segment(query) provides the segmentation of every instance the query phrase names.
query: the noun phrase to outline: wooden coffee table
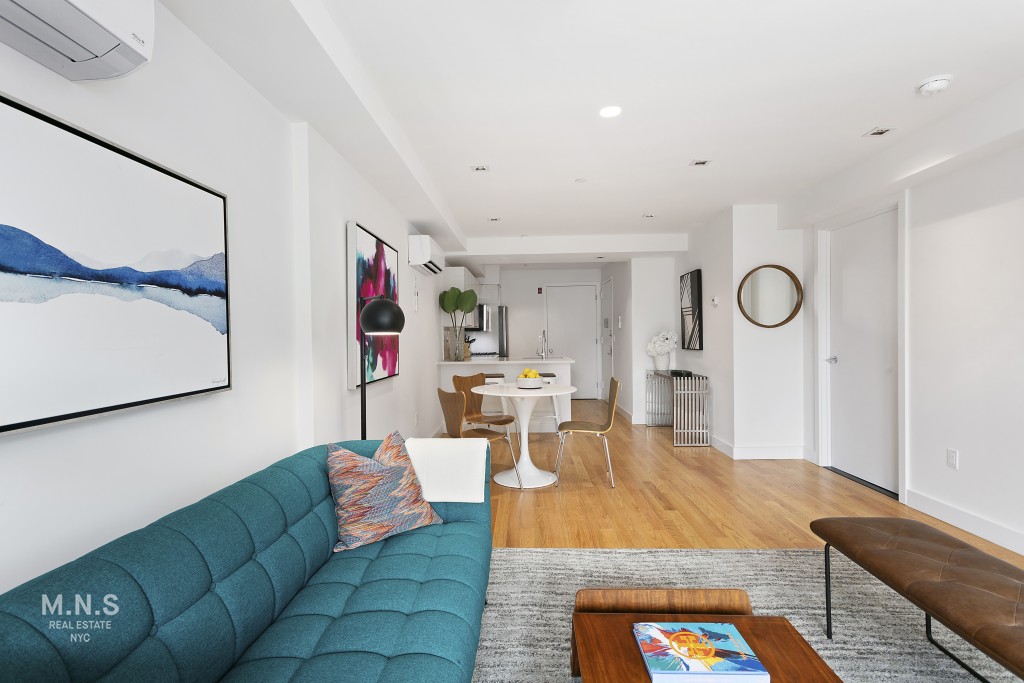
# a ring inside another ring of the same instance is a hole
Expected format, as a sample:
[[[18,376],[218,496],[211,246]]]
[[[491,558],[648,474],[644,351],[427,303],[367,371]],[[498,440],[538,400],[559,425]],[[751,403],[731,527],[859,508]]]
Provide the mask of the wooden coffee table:
[[[722,622],[734,624],[768,670],[772,683],[802,682],[813,683],[842,682],[786,618],[777,616],[761,616],[706,614],[596,613],[577,612],[573,617],[573,625],[583,681],[587,683],[650,683],[650,678],[642,659],[631,625],[640,622]]]

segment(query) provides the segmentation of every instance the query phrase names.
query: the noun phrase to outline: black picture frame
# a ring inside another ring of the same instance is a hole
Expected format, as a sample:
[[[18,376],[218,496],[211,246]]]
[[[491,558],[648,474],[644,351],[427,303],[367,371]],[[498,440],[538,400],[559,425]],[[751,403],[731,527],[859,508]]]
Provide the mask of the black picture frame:
[[[680,298],[681,334],[680,342],[682,350],[703,350],[702,299],[702,276],[701,269],[696,269],[680,276]]]
[[[8,368],[0,364],[8,400],[0,400],[0,434],[181,398],[227,390],[232,388],[226,195],[183,175],[17,101],[0,95],[0,126],[7,135],[1,144],[6,170],[0,172],[0,327],[8,331]]]

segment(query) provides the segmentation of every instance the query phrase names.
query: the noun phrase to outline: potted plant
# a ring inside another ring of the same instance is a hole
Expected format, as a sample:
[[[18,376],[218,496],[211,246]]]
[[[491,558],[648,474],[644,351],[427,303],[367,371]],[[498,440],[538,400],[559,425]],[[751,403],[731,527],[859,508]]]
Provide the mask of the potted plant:
[[[464,350],[464,326],[465,316],[476,309],[478,298],[477,293],[471,289],[463,291],[456,287],[440,292],[439,299],[440,309],[451,317],[453,331],[449,338],[450,357],[454,361],[461,361],[465,359]]]

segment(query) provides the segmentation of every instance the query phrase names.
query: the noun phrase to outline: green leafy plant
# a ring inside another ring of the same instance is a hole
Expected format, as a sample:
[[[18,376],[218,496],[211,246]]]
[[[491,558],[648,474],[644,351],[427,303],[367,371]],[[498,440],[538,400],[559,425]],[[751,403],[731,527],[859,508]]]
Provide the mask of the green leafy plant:
[[[440,292],[439,299],[440,309],[451,317],[452,327],[460,328],[464,326],[465,316],[474,311],[477,305],[478,297],[475,291],[471,289],[463,291],[456,287]],[[462,313],[461,317],[456,318],[456,313]]]

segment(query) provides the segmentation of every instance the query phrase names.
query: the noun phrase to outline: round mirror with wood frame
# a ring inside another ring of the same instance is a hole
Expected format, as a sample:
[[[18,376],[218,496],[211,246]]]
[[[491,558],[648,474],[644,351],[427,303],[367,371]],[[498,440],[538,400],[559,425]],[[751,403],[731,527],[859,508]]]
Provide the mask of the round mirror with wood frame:
[[[746,274],[739,286],[737,293],[737,301],[741,312],[748,321],[760,327],[773,328],[782,326],[794,319],[802,307],[803,293],[800,281],[792,271],[781,265],[767,264],[755,268]]]

